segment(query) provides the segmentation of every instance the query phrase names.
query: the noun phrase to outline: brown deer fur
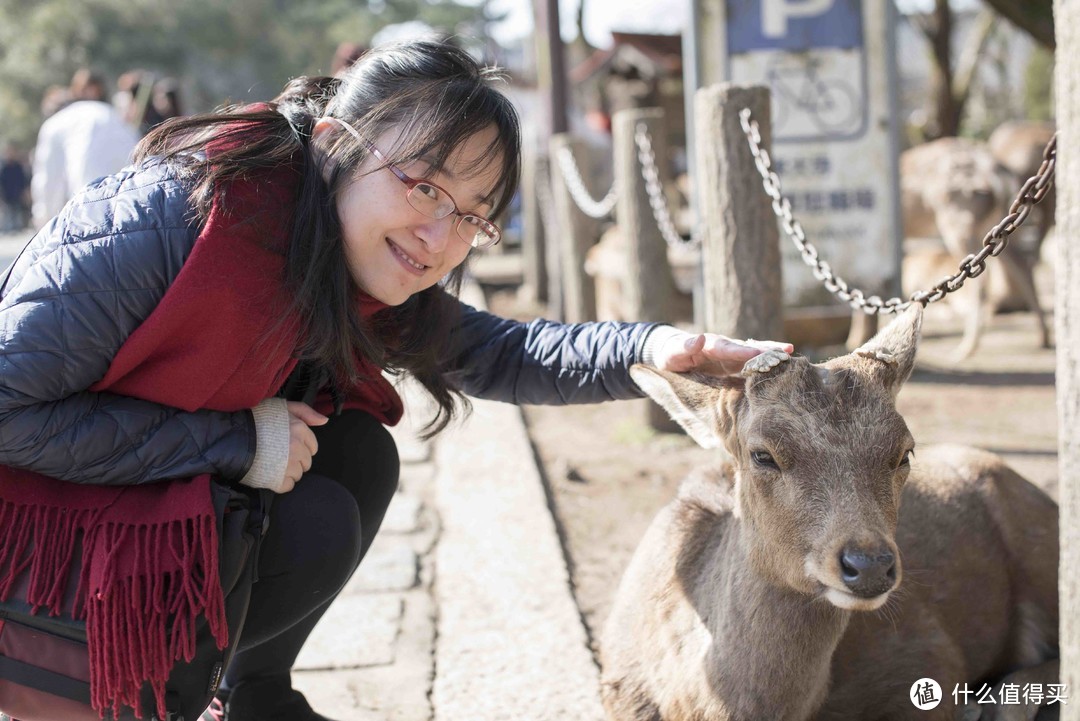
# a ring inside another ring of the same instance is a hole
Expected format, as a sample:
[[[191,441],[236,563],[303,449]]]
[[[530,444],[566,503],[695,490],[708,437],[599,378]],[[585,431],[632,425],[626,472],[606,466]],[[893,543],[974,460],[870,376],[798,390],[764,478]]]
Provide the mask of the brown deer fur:
[[[670,412],[700,445],[726,449],[717,465],[694,473],[649,528],[622,580],[602,640],[602,692],[609,718],[619,721],[803,721],[807,719],[957,719],[952,693],[956,684],[992,683],[1018,671],[1028,680],[1056,683],[1058,534],[1055,502],[988,452],[956,446],[920,448],[912,460],[913,440],[893,401],[913,366],[922,311],[916,306],[852,354],[821,364],[771,351],[747,362],[743,381],[668,373],[637,365],[632,372],[639,385]],[[845,558],[885,559],[878,585],[855,592],[843,579]],[[919,711],[908,698],[913,684],[926,676],[942,685],[944,700],[934,711]],[[1029,719],[1035,710],[1017,706],[985,706],[982,718]]]

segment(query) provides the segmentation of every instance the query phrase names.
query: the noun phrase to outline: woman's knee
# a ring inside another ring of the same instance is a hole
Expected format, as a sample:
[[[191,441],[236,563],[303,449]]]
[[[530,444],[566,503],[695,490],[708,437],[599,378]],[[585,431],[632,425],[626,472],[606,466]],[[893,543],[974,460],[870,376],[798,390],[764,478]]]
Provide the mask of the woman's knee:
[[[331,479],[309,473],[304,475],[292,491],[276,497],[270,513],[270,526],[260,554],[260,575],[296,574],[309,575],[318,586],[334,592],[347,581],[360,559],[364,543],[360,509],[351,494]]]
[[[388,505],[398,486],[400,471],[400,460],[395,441],[385,427],[368,413],[356,410],[348,410],[333,418],[325,425],[314,429],[320,448],[313,459],[312,472],[327,476],[337,481],[350,491],[362,509]]]

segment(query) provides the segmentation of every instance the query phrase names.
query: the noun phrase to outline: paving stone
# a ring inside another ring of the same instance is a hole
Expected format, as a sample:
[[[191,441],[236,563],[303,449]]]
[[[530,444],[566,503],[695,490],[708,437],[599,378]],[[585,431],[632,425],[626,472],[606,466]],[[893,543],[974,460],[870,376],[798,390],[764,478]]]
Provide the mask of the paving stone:
[[[432,462],[404,464],[401,467],[399,483],[399,492],[424,497],[424,493],[432,486],[435,475],[435,467]]]
[[[362,700],[365,671],[348,670],[350,671],[294,671],[292,675],[293,686],[303,693],[313,708],[319,713],[329,718],[353,721],[390,721],[391,717],[384,710],[365,707]]]
[[[343,592],[345,594],[353,594],[369,592],[403,591],[416,587],[419,581],[419,561],[416,553],[405,539],[388,537],[376,539],[360,567]]]
[[[311,670],[332,669],[343,669],[392,663],[395,657],[394,643],[399,634],[403,611],[403,600],[399,594],[377,595],[342,595],[331,605],[312,633],[299,656],[294,668]]]
[[[420,529],[422,503],[420,499],[406,493],[398,493],[392,500],[380,530],[380,534],[385,533],[398,534],[411,533]]]
[[[395,642],[395,657],[392,663],[354,669],[293,672],[293,682],[304,693],[317,711],[324,715],[346,721],[431,721],[433,717],[431,694],[435,672],[433,651],[435,638],[435,611],[431,593],[418,589],[401,595],[404,607],[400,633]]]
[[[588,645],[580,615],[570,591],[569,574],[518,407],[477,400],[469,429],[449,430],[437,447],[436,505],[443,529],[434,552],[437,569],[436,600],[438,611],[437,677],[433,689],[435,721],[599,721],[605,717],[599,698],[599,674]],[[480,428],[500,428],[498,436],[477,432]]]
[[[397,445],[400,459],[402,464],[424,463],[431,459],[431,443],[420,441],[410,436],[395,437]]]

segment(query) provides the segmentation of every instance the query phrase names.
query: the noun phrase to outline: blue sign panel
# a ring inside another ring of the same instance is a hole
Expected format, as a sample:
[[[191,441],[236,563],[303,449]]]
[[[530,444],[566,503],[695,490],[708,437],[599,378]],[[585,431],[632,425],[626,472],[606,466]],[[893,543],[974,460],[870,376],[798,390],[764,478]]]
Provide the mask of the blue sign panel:
[[[727,34],[728,52],[732,54],[761,50],[801,51],[820,48],[854,49],[863,47],[863,32],[861,0],[727,0]]]

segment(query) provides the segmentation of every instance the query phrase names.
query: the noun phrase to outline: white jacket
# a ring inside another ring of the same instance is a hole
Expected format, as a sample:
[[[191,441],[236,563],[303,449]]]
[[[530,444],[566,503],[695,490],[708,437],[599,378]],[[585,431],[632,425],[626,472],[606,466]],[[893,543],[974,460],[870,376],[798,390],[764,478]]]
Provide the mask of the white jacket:
[[[94,180],[118,171],[130,162],[132,152],[138,141],[138,135],[108,103],[85,100],[72,103],[47,119],[40,128],[35,150],[31,185],[32,207],[35,226],[40,227],[57,214],[75,193]]]

